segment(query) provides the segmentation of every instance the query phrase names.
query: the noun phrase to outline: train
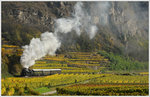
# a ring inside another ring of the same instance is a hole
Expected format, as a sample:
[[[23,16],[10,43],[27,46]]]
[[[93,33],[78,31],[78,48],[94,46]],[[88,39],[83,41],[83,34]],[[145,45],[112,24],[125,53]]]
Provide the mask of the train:
[[[23,68],[21,74],[22,77],[27,76],[25,77],[36,76],[44,76],[56,74],[60,74],[61,73],[61,69],[35,69]]]

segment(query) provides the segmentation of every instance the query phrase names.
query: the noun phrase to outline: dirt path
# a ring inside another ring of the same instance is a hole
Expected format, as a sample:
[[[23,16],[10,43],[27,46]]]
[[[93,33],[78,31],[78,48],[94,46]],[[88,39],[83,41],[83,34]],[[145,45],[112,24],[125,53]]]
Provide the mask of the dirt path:
[[[57,92],[58,91],[54,90],[49,92],[43,93],[41,94],[43,95],[49,95],[53,94]],[[83,84],[87,83],[91,80],[93,79],[89,79],[81,82],[77,82],[79,83],[83,83]],[[77,83],[76,82],[76,84],[77,84]]]
[[[49,95],[57,93],[57,91],[55,90],[52,91],[44,93],[41,94],[43,95],[46,96],[44,95]],[[91,79],[87,80],[86,80],[82,82],[77,82],[80,83],[84,83],[84,84],[89,82]]]
[[[56,90],[52,91],[48,92],[42,94],[44,95],[48,95],[56,93]]]

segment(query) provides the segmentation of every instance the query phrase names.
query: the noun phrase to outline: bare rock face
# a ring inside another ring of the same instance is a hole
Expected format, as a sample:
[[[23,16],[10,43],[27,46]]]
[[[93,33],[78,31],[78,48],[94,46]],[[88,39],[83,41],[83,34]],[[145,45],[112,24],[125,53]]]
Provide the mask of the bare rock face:
[[[12,17],[15,21],[16,22],[24,24],[31,25],[42,26],[46,28],[45,31],[51,31],[53,28],[53,24],[55,19],[61,17],[69,16],[72,9],[72,6],[76,3],[72,2],[73,3],[69,2],[3,2],[2,5],[2,18],[8,16],[8,18]]]

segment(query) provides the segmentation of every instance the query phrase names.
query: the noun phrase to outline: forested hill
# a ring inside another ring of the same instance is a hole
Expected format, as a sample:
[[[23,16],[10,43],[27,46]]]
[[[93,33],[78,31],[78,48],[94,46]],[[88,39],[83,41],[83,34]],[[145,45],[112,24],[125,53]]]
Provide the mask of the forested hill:
[[[123,55],[129,56],[140,61],[148,61],[148,2],[102,2],[96,3],[98,2],[84,2],[84,8],[90,11],[89,14],[93,14],[94,20],[98,27],[97,35],[92,39],[87,38],[87,35],[83,33],[78,37],[75,33],[67,34],[63,36],[65,40],[63,42],[61,48],[57,52],[62,53],[60,52],[73,51],[95,51],[104,50],[108,52],[112,52]],[[2,2],[2,36],[3,40],[7,41],[7,44],[12,45],[16,45],[20,46],[28,45],[30,41],[33,37],[39,37],[41,33],[47,31],[54,32],[54,23],[55,19],[61,18],[65,18],[72,15],[72,12],[74,12],[73,7],[77,2]],[[6,42],[2,41],[3,45]],[[96,8],[98,10],[92,10]]]

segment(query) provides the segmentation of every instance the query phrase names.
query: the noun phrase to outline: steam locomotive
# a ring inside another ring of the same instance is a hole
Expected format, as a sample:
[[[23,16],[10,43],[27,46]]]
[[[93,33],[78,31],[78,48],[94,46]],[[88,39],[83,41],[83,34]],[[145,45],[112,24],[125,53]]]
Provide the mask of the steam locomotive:
[[[32,69],[24,68],[21,73],[21,76],[43,76],[55,74],[60,74],[61,73],[61,69]]]

